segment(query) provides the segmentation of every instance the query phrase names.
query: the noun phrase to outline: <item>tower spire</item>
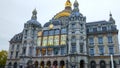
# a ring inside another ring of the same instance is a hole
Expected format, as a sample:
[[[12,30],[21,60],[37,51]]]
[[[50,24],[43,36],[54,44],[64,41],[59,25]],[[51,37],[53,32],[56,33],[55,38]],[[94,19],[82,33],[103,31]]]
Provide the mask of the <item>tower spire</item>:
[[[36,20],[37,18],[37,12],[36,8],[35,8],[32,13],[32,15],[31,19],[32,19]]]
[[[111,11],[109,15],[110,16],[109,21],[110,22],[115,23],[115,21],[112,16],[112,15]]]
[[[77,0],[75,0],[74,3],[74,11],[79,11],[79,4]]]

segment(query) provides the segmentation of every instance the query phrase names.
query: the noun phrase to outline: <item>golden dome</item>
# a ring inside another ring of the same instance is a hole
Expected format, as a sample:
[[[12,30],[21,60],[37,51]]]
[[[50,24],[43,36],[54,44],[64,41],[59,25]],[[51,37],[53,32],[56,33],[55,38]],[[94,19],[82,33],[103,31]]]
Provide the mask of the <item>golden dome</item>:
[[[54,19],[57,19],[61,17],[66,17],[70,16],[71,10],[71,4],[70,0],[67,0],[65,4],[65,9],[62,11],[58,13],[54,16]]]
[[[64,11],[59,13],[53,18],[56,19],[61,17],[70,16],[70,12]]]

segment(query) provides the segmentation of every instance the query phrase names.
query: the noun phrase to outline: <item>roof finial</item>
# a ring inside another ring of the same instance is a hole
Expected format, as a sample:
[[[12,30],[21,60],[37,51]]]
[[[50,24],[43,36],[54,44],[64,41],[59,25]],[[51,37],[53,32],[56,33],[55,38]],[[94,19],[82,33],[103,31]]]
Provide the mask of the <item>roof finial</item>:
[[[36,8],[35,8],[32,13],[32,15],[31,19],[32,19],[36,20],[37,18],[37,12]]]
[[[112,15],[110,10],[110,14],[109,14],[111,18]]]
[[[78,7],[79,5],[78,1],[76,0],[75,0],[74,5],[74,7]]]
[[[70,0],[67,0],[65,4],[65,8],[71,8],[71,4]]]
[[[112,16],[112,13],[110,11],[109,17],[110,15],[109,22],[111,22],[115,23],[115,21]]]
[[[75,0],[74,3],[74,11],[79,11],[79,4],[77,0]]]

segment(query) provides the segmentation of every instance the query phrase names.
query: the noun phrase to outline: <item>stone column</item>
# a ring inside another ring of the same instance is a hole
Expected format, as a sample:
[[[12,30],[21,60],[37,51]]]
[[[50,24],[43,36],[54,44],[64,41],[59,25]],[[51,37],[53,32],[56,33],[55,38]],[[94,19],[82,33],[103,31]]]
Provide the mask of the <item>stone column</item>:
[[[69,55],[71,51],[71,41],[68,43],[69,49],[68,48],[69,52],[68,51]]]
[[[54,56],[54,49],[52,47],[52,56]]]
[[[46,57],[48,54],[48,49],[46,47]]]
[[[24,52],[26,52],[25,55],[28,56],[29,52],[29,47],[27,43],[26,51]]]
[[[59,48],[59,55],[61,55],[61,48]]]
[[[80,51],[80,48],[79,41],[80,40],[76,39],[76,50],[78,51],[76,51],[79,55]]]

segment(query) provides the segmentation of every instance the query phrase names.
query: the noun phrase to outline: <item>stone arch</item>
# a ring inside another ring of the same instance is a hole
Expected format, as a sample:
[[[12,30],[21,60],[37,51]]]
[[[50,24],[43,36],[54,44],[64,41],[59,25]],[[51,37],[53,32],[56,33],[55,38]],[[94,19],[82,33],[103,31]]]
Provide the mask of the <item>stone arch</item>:
[[[116,68],[116,62],[114,61],[113,60],[114,68]],[[110,68],[112,68],[112,64],[110,60]]]
[[[53,68],[57,68],[58,62],[57,60],[53,62]]]
[[[51,61],[47,61],[47,64],[46,64],[48,68],[52,67],[51,66]]]
[[[12,68],[12,63],[10,61],[8,64],[8,68]]]
[[[17,68],[17,62],[15,62],[13,66],[13,68]]]
[[[34,64],[35,68],[38,68],[38,61],[35,61]]]
[[[27,68],[33,68],[32,60],[28,60],[27,64]]]
[[[46,63],[43,61],[41,61],[40,66],[40,68],[44,68],[46,66],[44,64]]]
[[[95,61],[91,61],[90,64],[90,68],[96,68],[96,62]]]
[[[81,60],[80,63],[80,68],[85,68],[85,64],[84,60]]]
[[[65,64],[65,63],[62,59],[60,62],[60,68],[64,68]]]
[[[106,68],[106,62],[103,60],[101,60],[100,63],[100,68]]]

